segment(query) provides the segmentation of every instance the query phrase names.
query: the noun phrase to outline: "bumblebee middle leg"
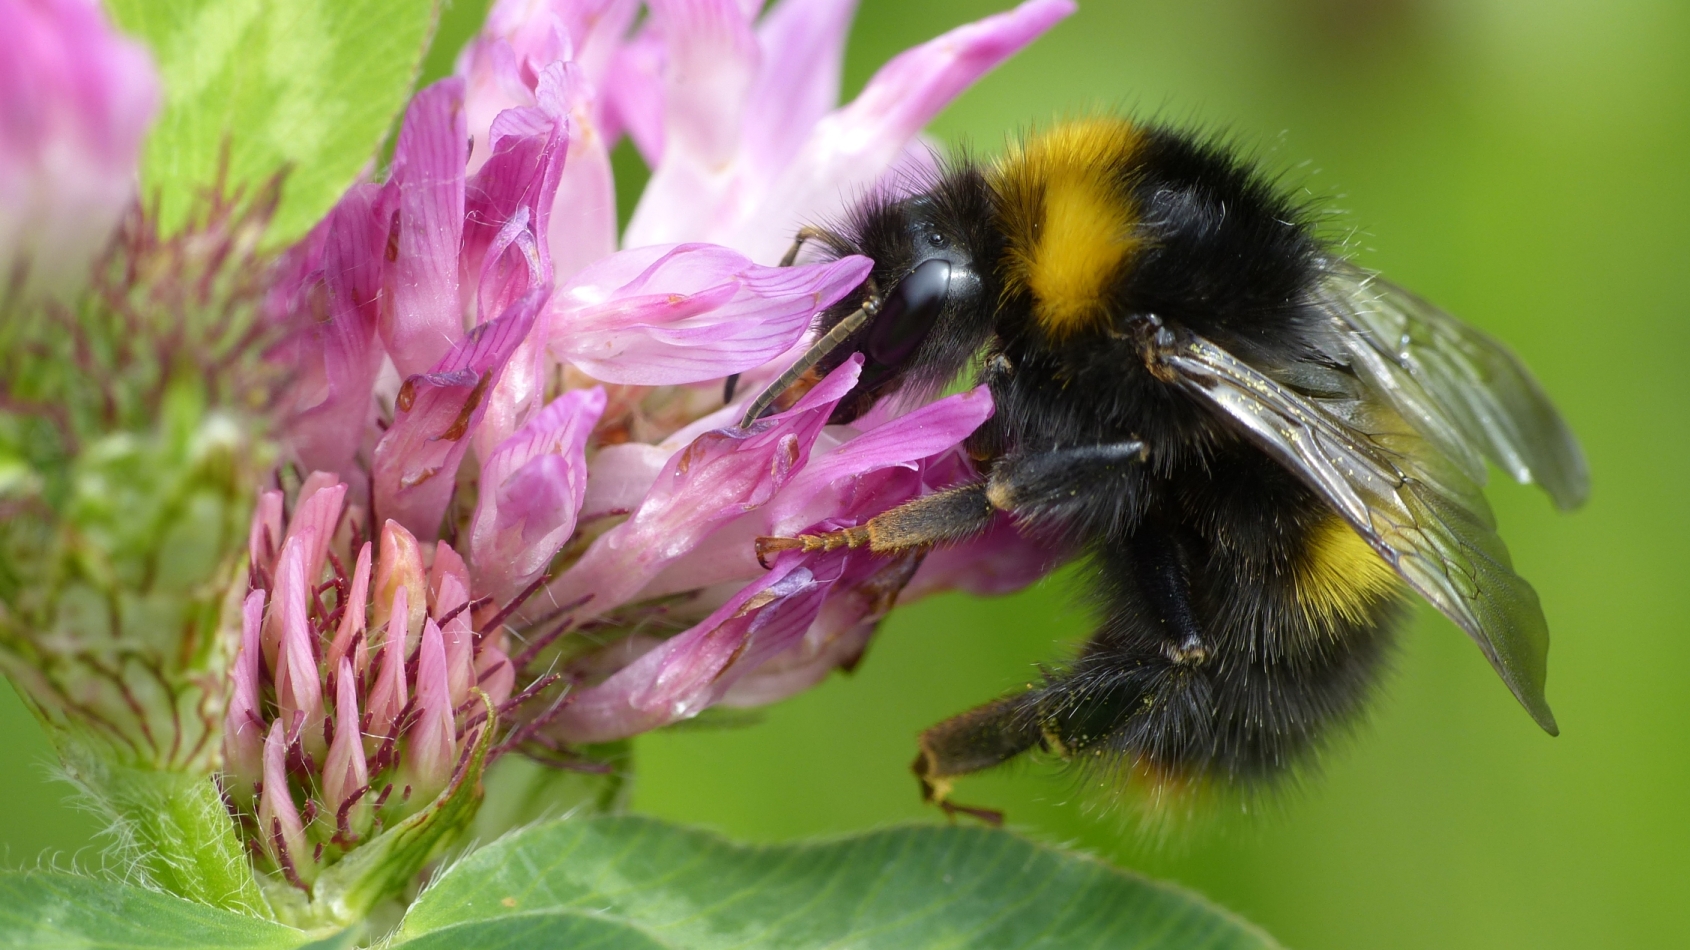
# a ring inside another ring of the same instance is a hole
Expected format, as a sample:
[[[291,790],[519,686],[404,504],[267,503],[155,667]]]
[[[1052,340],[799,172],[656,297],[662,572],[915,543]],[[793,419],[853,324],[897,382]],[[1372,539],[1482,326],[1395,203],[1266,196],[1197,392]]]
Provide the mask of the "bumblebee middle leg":
[[[917,498],[853,528],[789,538],[757,538],[758,559],[786,550],[823,551],[867,545],[874,553],[897,553],[923,547],[965,540],[987,527],[995,510],[1009,511],[1026,523],[1057,522],[1072,518],[1076,512],[1101,506],[1115,518],[1131,507],[1136,494],[1130,479],[1146,456],[1143,442],[1129,441],[1006,456],[998,461],[986,480]]]

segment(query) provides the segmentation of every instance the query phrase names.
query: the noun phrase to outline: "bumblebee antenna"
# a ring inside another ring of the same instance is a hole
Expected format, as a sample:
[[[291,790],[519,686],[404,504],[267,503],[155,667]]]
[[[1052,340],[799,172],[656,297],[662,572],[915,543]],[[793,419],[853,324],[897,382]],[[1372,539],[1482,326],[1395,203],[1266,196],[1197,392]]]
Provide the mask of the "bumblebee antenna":
[[[793,243],[780,261],[778,266],[783,268],[793,266],[799,253],[807,241],[826,236],[826,232],[812,226],[805,226],[798,229]],[[732,402],[741,374],[736,373],[729,376],[724,380],[723,399],[724,405]]]
[[[862,306],[842,320],[827,333],[815,341],[798,360],[760,393],[749,405],[740,424],[742,428],[749,427],[764,415],[773,405],[776,399],[817,363],[847,340],[882,308],[882,299],[872,292]]]
[[[799,253],[806,242],[826,236],[826,232],[819,228],[809,226],[799,227],[795,236],[795,240],[780,262],[778,266],[783,267],[793,266]]]

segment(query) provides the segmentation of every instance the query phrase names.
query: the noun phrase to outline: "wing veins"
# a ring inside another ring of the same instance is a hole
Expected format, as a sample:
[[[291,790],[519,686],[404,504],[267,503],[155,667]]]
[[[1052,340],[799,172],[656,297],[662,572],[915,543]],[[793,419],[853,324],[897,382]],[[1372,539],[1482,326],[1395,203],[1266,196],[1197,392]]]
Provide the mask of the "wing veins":
[[[1458,471],[1438,473],[1438,445],[1411,432],[1390,432],[1388,407],[1372,407],[1379,432],[1360,428],[1367,418],[1361,398],[1351,399],[1353,423],[1339,411],[1344,400],[1311,399],[1286,387],[1207,340],[1185,332],[1162,329],[1152,347],[1154,360],[1171,371],[1180,387],[1218,409],[1273,458],[1302,479],[1338,511],[1412,588],[1469,634],[1525,708],[1550,733],[1557,731],[1543,694],[1548,631],[1534,590],[1514,572],[1481,493]]]
[[[1330,261],[1317,303],[1332,317],[1342,351],[1331,354],[1355,366],[1367,382],[1407,420],[1479,485],[1485,481],[1484,457],[1490,459],[1520,483],[1538,482],[1562,510],[1579,506],[1588,494],[1588,467],[1578,443],[1530,372],[1505,346],[1408,291],[1348,262]]]

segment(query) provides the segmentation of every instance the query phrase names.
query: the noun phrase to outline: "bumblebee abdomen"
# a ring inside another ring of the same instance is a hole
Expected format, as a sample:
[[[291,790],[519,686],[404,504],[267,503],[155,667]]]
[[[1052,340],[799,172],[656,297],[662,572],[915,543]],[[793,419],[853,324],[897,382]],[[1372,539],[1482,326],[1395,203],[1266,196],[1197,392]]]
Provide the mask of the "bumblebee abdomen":
[[[1294,597],[1306,621],[1316,628],[1334,630],[1367,622],[1381,603],[1406,595],[1406,587],[1393,568],[1341,517],[1334,513],[1310,527],[1303,539],[1303,550],[1295,571]]]
[[[1330,539],[1331,525],[1351,530],[1334,516],[1299,532],[1294,556],[1275,571],[1250,570],[1232,559],[1195,554],[1187,574],[1199,638],[1171,632],[1164,607],[1143,581],[1142,542],[1106,541],[1095,555],[1106,578],[1101,629],[1069,670],[1029,696],[1026,715],[1037,718],[1047,747],[1076,764],[1103,764],[1185,787],[1248,787],[1284,776],[1361,710],[1376,685],[1391,644],[1401,603],[1399,584],[1380,581],[1370,561],[1379,558],[1363,545],[1359,551]],[[1348,575],[1325,574],[1318,598],[1308,598],[1307,574],[1347,568]]]

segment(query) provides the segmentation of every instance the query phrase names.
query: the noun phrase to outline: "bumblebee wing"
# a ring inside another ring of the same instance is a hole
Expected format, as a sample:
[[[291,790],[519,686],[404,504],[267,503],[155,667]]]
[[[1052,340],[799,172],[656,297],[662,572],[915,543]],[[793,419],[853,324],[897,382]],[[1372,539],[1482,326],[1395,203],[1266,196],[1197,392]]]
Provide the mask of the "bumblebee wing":
[[[1330,503],[1415,590],[1475,639],[1498,673],[1534,719],[1552,735],[1558,731],[1543,693],[1549,632],[1535,590],[1516,574],[1479,486],[1460,466],[1452,464],[1390,405],[1353,377],[1334,372],[1317,396],[1292,390],[1199,336],[1162,330],[1154,357],[1182,388],[1220,411],[1266,452],[1305,481]]]
[[[1338,321],[1343,354],[1333,354],[1346,362],[1449,458],[1458,462],[1474,480],[1482,484],[1486,475],[1481,453],[1522,483],[1538,481],[1561,510],[1577,507],[1588,495],[1588,464],[1574,436],[1529,371],[1504,345],[1406,290],[1347,262],[1332,262],[1321,285],[1320,304]]]

